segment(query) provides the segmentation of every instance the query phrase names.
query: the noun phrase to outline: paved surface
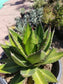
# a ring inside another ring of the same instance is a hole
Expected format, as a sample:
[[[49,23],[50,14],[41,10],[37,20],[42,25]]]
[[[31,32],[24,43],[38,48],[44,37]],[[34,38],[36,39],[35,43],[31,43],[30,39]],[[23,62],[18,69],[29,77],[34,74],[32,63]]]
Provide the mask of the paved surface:
[[[3,44],[5,43],[5,38],[8,34],[8,27],[14,24],[15,24],[15,20],[13,20],[17,17],[19,17],[20,13],[19,14],[19,9],[24,7],[24,8],[28,9],[31,4],[31,3],[28,2],[24,0],[9,0],[9,1],[5,3],[3,8],[1,9],[0,10],[0,43],[4,43]],[[0,52],[1,54],[2,50],[0,47]]]
[[[14,20],[16,16],[17,18],[20,14],[19,13],[19,9],[25,7],[27,10],[31,4],[30,3],[25,1],[26,0],[9,0],[9,1],[5,3],[3,8],[1,9],[0,10],[0,43],[5,44],[5,38],[8,34],[8,27],[14,24],[15,24],[15,20]],[[63,65],[62,66],[62,75],[59,83],[57,84],[63,84]],[[3,51],[0,47],[0,55]],[[63,64],[62,59],[63,61],[63,57],[61,60],[62,64]]]

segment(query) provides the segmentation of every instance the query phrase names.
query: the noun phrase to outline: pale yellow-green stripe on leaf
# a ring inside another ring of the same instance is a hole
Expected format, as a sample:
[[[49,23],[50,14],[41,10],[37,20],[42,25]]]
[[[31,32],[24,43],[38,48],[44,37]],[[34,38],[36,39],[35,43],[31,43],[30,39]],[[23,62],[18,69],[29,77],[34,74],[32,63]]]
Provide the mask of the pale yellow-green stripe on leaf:
[[[40,71],[48,82],[57,82],[57,80],[55,76],[49,71],[44,69],[40,69]]]
[[[37,69],[37,71],[32,75],[33,81],[34,79],[35,84],[48,84],[48,83],[43,75],[39,69]]]

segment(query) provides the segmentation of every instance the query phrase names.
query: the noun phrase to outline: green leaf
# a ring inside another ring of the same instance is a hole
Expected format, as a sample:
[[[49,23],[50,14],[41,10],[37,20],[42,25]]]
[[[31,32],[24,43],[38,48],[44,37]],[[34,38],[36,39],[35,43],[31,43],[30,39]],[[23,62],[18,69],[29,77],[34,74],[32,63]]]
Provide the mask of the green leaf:
[[[11,58],[10,48],[9,50],[10,46],[1,44],[0,45],[9,59],[9,60],[13,60]]]
[[[17,49],[17,47],[10,46],[10,52],[14,54],[16,56],[17,55],[19,59],[26,61],[26,59],[21,55]]]
[[[26,56],[24,52],[23,48],[21,44],[22,44],[22,40],[21,36],[17,33],[10,29],[9,31],[11,36],[12,36],[12,38],[17,48],[21,54],[22,55],[26,58]]]
[[[36,63],[43,61],[46,55],[44,51],[38,51],[34,53],[29,56],[28,56],[27,60],[33,64]]]
[[[9,33],[10,44],[11,42],[10,50],[11,52],[19,55],[21,54],[19,49],[14,42],[10,34]],[[22,57],[22,56],[21,55],[21,57]]]
[[[19,56],[12,53],[12,55],[11,56],[14,61],[14,62],[20,66],[25,67],[27,67],[26,63],[25,65],[26,61],[22,59],[23,58]]]
[[[47,51],[50,46],[48,45],[50,45],[51,37],[51,30],[48,31],[48,36],[47,34],[45,45],[43,50],[46,51]]]
[[[4,63],[8,63],[10,60],[7,58],[3,58],[0,60],[0,64],[1,62]]]
[[[46,39],[48,34],[48,30],[49,32],[48,28],[44,33],[44,39]]]
[[[44,69],[42,69],[40,70],[43,75],[44,77],[45,75],[45,79],[49,82],[57,82],[57,80],[55,76],[49,71]]]
[[[14,63],[12,62],[8,62],[10,63],[0,65],[0,73],[14,73],[20,70],[20,67]]]
[[[43,63],[44,64],[48,64],[53,63],[57,61],[62,57],[63,57],[63,52],[57,52],[56,49],[53,48],[48,55]]]
[[[35,52],[40,49],[40,43],[42,42],[43,38],[43,30],[41,26],[42,25],[38,26],[34,31],[32,28],[31,34],[29,38],[26,43],[25,48],[25,52],[26,50],[27,55],[31,55],[30,54]]]
[[[26,70],[21,70],[21,72],[20,72],[23,77],[29,77],[33,75],[35,71],[35,69],[28,69]]]
[[[45,78],[45,76],[43,76],[43,75],[40,70],[41,69],[37,69],[37,71],[32,75],[33,81],[34,79],[35,84],[48,84]]]
[[[6,71],[2,70],[2,68],[6,66],[4,65],[6,64],[2,64],[1,66],[0,64],[0,73],[5,73],[6,74],[10,72]]]
[[[41,45],[41,49],[44,50],[48,37],[48,30],[49,32],[48,28],[44,33],[43,40]]]
[[[43,41],[44,31],[43,32],[43,27],[40,25],[42,24],[40,24],[37,29],[37,34],[40,38],[41,41]]]
[[[44,33],[43,29],[41,25],[40,25],[34,30],[32,30],[32,43],[37,44],[42,42],[43,41],[43,37]]]
[[[12,38],[10,34],[9,35],[9,40],[12,46],[16,47],[15,43],[14,43]]]
[[[10,46],[10,43],[7,41],[5,41],[5,44],[9,46]]]
[[[54,34],[54,30],[52,34],[51,31],[52,30],[50,30],[47,41],[45,42],[47,42],[45,46],[44,51],[46,51],[50,48],[52,41]]]
[[[47,57],[50,53],[51,51],[50,47],[46,52]]]
[[[17,47],[10,34],[9,33],[10,44],[11,42],[10,50],[11,52],[19,55],[21,54],[19,48]]]
[[[10,84],[23,84],[24,78],[19,74],[21,73],[18,73],[14,76],[15,77],[10,80]]]
[[[39,40],[39,38],[36,32],[36,30],[32,30],[32,32],[31,39],[33,44],[38,44]]]
[[[20,56],[20,58],[21,56],[23,60],[24,58],[20,53],[17,48],[17,47],[10,46],[10,52],[15,54],[16,55]]]
[[[36,47],[35,44],[32,43],[32,41],[31,37],[30,37],[27,42],[25,46],[25,50],[27,55],[29,55],[35,51],[36,51]]]
[[[0,73],[7,74],[9,74],[9,72],[2,70],[0,70]]]
[[[25,45],[27,41],[30,36],[31,32],[31,28],[29,24],[27,24],[26,30],[24,34],[23,42]]]

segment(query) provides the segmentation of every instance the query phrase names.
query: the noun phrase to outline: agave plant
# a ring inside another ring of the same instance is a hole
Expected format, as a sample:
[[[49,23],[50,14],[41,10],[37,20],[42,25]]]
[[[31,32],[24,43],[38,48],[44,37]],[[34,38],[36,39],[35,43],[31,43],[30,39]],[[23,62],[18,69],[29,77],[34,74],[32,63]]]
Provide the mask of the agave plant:
[[[32,78],[32,80],[30,80],[30,84],[33,84],[32,81],[34,81],[34,84],[47,84],[50,82],[57,82],[57,81],[54,75],[49,71],[39,66],[43,66],[47,64],[53,63],[60,59],[62,56],[63,58],[63,52],[57,52],[56,49],[52,48],[51,50],[50,47],[52,40],[54,32],[53,30],[53,34],[50,29],[47,29],[44,33],[44,31],[41,25],[40,25],[35,29],[31,28],[29,24],[28,23],[26,29],[25,27],[25,32],[23,38],[17,33],[14,31],[10,29],[9,32],[9,37],[10,43],[8,43],[5,45],[0,44],[3,49],[5,52],[7,56],[7,58],[0,61],[4,61],[6,63],[1,65],[0,66],[0,73],[10,74],[14,74],[14,77],[10,80],[10,84],[23,84],[26,78]]]

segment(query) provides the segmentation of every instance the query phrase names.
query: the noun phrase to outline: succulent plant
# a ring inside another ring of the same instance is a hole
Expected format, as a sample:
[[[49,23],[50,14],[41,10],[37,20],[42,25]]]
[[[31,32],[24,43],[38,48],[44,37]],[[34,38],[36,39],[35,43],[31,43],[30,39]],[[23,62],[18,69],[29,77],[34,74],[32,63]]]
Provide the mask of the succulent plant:
[[[57,7],[56,11],[55,12],[56,16],[55,21],[55,26],[61,29],[63,29],[62,26],[63,28],[63,6],[59,7],[61,6]]]
[[[11,29],[9,31],[9,37],[10,43],[5,44],[7,45],[0,44],[3,49],[5,52],[7,56],[8,57],[2,60],[0,60],[0,61],[4,61],[6,63],[1,65],[0,66],[0,73],[10,74],[14,74],[14,77],[10,80],[10,84],[23,84],[23,82],[24,82],[26,78],[32,78],[32,79],[35,83],[36,84],[48,84],[50,82],[57,82],[57,81],[54,75],[49,71],[39,66],[45,66],[43,65],[53,63],[55,62],[61,58],[62,56],[63,58],[63,52],[57,52],[56,49],[52,48],[51,50],[50,47],[52,40],[54,32],[54,30],[52,34],[50,29],[47,29],[44,33],[44,31],[41,25],[40,25],[35,29],[31,28],[29,24],[27,24],[27,28],[26,26],[24,36],[25,37],[21,38],[21,35]]]
[[[45,5],[43,9],[43,16],[42,21],[47,24],[51,23],[55,18],[55,14],[53,12],[53,6],[51,5]]]
[[[36,8],[41,8],[43,5],[47,4],[47,0],[34,0],[34,1],[33,7]]]
[[[41,23],[43,15],[42,16],[43,12],[43,8],[39,8],[37,9],[31,9],[30,11],[26,12],[21,10],[21,17],[17,18],[16,19],[16,29],[20,31],[22,34],[24,30],[24,29],[28,22],[31,26],[31,27],[35,27]]]

